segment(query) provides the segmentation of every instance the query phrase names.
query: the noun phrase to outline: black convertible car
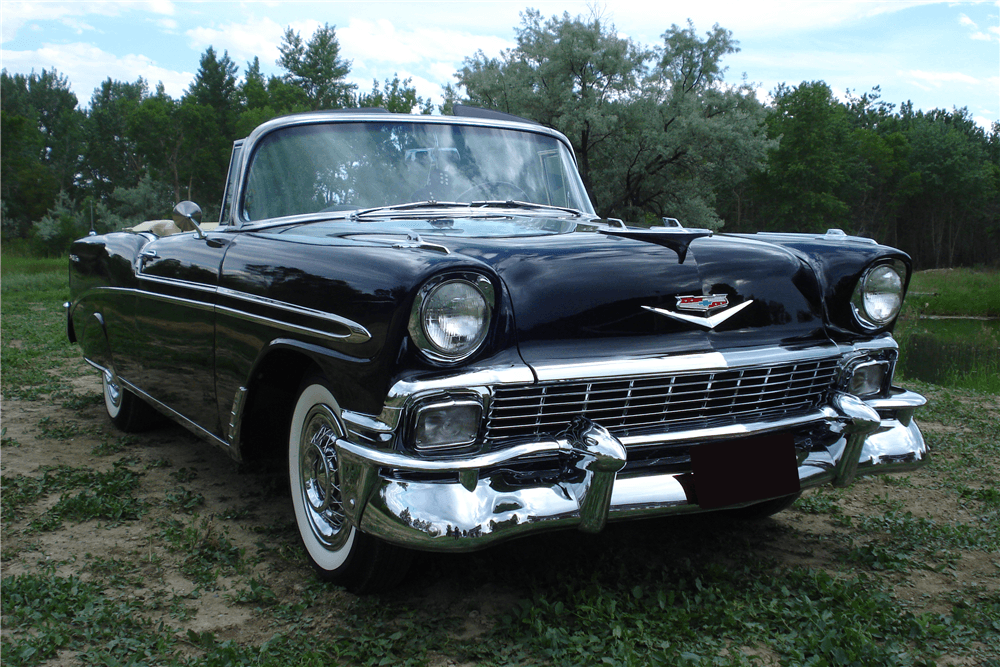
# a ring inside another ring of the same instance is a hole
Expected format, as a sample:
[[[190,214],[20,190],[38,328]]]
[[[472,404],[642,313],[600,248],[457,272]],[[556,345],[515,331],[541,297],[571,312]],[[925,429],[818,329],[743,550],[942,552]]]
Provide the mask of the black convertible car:
[[[220,222],[202,225],[200,208],[188,201],[177,205],[173,221],[153,221],[128,231],[82,238],[71,247],[68,334],[102,376],[108,414],[125,431],[147,426],[155,408],[240,460],[279,458],[287,468],[295,516],[309,558],[321,575],[359,592],[389,586],[403,577],[410,550],[473,550],[532,532],[570,527],[599,532],[607,521],[714,509],[761,517],[788,507],[805,487],[848,484],[859,475],[912,470],[927,459],[927,449],[912,415],[925,399],[892,384],[898,349],[891,332],[908,284],[911,260],[898,250],[833,230],[823,234],[721,234],[669,224],[648,230],[597,217],[579,177],[571,146],[559,132],[506,115],[459,107],[451,117],[362,112],[301,114],[271,120],[235,144]]]

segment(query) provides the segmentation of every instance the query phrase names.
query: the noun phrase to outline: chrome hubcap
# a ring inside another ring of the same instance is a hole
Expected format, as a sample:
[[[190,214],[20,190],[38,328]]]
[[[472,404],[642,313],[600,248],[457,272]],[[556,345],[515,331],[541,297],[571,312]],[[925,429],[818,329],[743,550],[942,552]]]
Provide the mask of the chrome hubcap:
[[[121,403],[121,389],[114,379],[110,372],[104,372],[104,389],[107,396],[110,401],[115,407],[119,407]]]
[[[314,536],[328,549],[337,550],[349,536],[349,532],[342,504],[341,492],[338,483],[337,455],[335,445],[336,438],[343,434],[336,418],[330,409],[322,405],[313,407],[307,414],[300,437],[299,467],[300,489],[304,509]]]

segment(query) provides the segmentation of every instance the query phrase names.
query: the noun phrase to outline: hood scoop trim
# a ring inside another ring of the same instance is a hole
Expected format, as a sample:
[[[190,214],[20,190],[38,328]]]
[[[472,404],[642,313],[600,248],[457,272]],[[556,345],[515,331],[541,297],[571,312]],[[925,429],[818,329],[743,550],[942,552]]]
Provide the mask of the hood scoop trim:
[[[712,236],[713,232],[706,229],[683,229],[679,230],[667,229],[635,229],[621,230],[615,229],[613,230],[599,230],[602,234],[653,243],[670,248],[678,254],[680,264],[684,263],[689,246],[695,239]]]

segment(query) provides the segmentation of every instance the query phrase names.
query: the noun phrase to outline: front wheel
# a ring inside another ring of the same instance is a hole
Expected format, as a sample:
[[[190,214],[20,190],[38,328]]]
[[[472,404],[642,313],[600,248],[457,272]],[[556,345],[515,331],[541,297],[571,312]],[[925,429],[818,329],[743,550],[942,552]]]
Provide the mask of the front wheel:
[[[294,512],[298,529],[310,561],[321,579],[341,585],[355,593],[368,593],[392,587],[401,581],[409,564],[410,553],[357,530],[345,513],[335,441],[346,434],[339,417],[339,406],[325,383],[319,379],[307,381],[300,392],[293,411],[289,434],[288,467]]]

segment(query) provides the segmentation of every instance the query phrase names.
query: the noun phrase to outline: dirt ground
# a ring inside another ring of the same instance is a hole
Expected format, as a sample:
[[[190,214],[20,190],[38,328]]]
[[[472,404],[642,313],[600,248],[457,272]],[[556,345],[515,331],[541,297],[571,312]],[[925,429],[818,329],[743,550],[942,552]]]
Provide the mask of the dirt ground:
[[[222,452],[172,424],[140,435],[122,451],[108,455],[95,455],[93,449],[121,436],[108,422],[102,404],[96,401],[101,389],[97,373],[84,373],[73,381],[75,395],[94,397],[84,409],[66,407],[63,401],[48,399],[33,401],[2,400],[2,424],[9,443],[0,453],[2,476],[39,475],[40,466],[65,466],[109,470],[125,456],[131,468],[142,472],[137,496],[148,503],[148,513],[139,520],[110,525],[105,521],[65,522],[58,530],[28,533],[4,528],[3,577],[37,570],[39,561],[56,562],[60,574],[77,574],[86,580],[95,557],[126,559],[144,564],[144,586],[130,593],[140,599],[184,599],[198,585],[175,566],[185,557],[155,536],[157,522],[177,517],[223,536],[247,553],[250,571],[220,577],[216,591],[204,593],[190,603],[193,613],[179,625],[242,643],[261,643],[274,634],[273,620],[254,613],[252,605],[235,604],[226,591],[255,577],[265,579],[279,598],[296,596],[314,580],[296,541],[291,506],[281,473],[242,469]],[[451,574],[495,567],[497,556],[467,555],[423,556],[410,581],[395,593],[416,608],[445,609],[465,619],[461,633],[468,638],[486,631],[518,598],[518,591],[485,577],[473,590],[459,586],[464,577]],[[843,571],[843,559],[837,559],[838,537],[850,531],[827,514],[793,510],[746,529],[742,538],[758,546],[762,556],[785,565]],[[977,521],[952,495],[942,491],[934,475],[911,474],[907,485],[886,484],[879,478],[863,478],[838,498],[841,515],[863,515],[875,504],[893,504],[917,516],[958,524]],[[952,566],[938,571],[919,569],[885,575],[894,578],[896,596],[915,611],[948,611],[948,595],[971,582],[995,589],[1000,581],[1000,556],[968,551],[960,553]],[[553,541],[543,538],[520,547],[499,546],[511,568],[526,567],[530,558],[551,559]],[[628,541],[636,531],[649,530],[648,524],[613,524],[599,537],[566,536],[572,549],[586,539]],[[46,436],[39,424],[47,416],[52,423],[74,426],[70,440]],[[166,499],[181,492],[205,501],[187,514]],[[691,519],[657,520],[656,527],[681,532]],[[956,428],[922,420],[925,433],[948,433]],[[59,497],[53,493],[29,512],[38,516]],[[332,598],[348,605],[356,599],[344,591],[335,591]],[[982,407],[1000,419],[1000,403],[987,400]],[[328,610],[331,617],[341,612],[333,604]]]

